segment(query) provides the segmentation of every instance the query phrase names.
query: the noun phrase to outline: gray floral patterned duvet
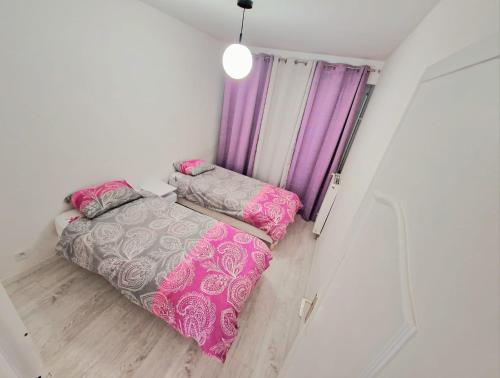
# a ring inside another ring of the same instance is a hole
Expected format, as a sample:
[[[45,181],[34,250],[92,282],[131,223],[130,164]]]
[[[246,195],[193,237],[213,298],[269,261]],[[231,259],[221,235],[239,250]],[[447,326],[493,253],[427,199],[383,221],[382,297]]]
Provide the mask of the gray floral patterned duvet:
[[[174,172],[169,179],[169,184],[177,187],[177,193],[179,197],[195,203],[208,209],[229,215],[252,225],[264,231],[276,242],[284,238],[289,224],[293,223],[297,212],[303,207],[297,195],[291,192],[223,168],[216,166],[215,169],[193,176],[184,174],[180,172]]]
[[[203,352],[223,362],[229,349],[237,334],[237,318],[253,288],[271,260],[270,251],[261,240],[214,219],[158,197],[138,199],[107,212],[93,219],[82,217],[71,223],[64,229],[56,249],[57,253],[78,265],[102,276],[134,303],[163,319],[180,333],[197,341]]]

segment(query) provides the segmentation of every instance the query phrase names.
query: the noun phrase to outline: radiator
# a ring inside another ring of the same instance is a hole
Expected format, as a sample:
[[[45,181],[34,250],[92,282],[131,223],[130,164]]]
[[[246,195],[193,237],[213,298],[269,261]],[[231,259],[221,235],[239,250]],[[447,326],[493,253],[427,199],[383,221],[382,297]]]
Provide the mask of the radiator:
[[[341,175],[338,173],[333,173],[328,189],[317,216],[313,229],[313,233],[319,236],[329,215],[341,185]]]

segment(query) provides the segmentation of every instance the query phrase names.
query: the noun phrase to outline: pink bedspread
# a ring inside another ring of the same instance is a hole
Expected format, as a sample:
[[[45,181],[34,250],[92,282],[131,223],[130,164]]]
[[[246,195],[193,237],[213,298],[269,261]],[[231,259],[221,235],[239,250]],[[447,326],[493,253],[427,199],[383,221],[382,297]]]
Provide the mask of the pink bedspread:
[[[261,190],[247,205],[244,209],[243,216],[246,222],[251,224],[258,228],[263,230],[271,237],[274,242],[281,240],[285,237],[286,231],[289,224],[294,222],[295,215],[302,206],[301,202],[296,194],[280,188],[269,185],[265,185]]]
[[[167,322],[184,336],[195,339],[204,353],[224,362],[228,351],[238,332],[237,318],[256,283],[272,258],[269,249],[262,241],[221,222],[217,222],[206,234],[204,238],[198,241],[181,262],[164,280],[159,287],[153,300],[152,312]]]

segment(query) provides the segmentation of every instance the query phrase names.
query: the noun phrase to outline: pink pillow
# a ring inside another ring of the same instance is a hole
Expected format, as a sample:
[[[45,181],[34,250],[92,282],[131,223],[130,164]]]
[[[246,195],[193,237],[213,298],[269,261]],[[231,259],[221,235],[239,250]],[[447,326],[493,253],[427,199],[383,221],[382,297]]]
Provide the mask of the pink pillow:
[[[84,216],[90,219],[94,218],[112,209],[128,202],[132,201],[141,197],[125,180],[115,180],[91,187],[81,189],[73,193],[65,199],[76,209],[80,211]]]
[[[173,165],[175,170],[181,173],[193,176],[195,176],[208,171],[215,169],[215,166],[204,161],[199,159],[193,159],[195,160],[190,160],[175,162]]]

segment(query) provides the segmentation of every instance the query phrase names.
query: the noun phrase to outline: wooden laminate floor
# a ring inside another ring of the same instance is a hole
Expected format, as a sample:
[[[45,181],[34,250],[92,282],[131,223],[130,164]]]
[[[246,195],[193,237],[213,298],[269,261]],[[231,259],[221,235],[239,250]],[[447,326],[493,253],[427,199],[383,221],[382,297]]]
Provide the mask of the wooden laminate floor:
[[[286,237],[273,252],[273,261],[252,293],[239,319],[239,334],[229,353],[224,365],[202,354],[194,341],[183,337],[162,321],[130,302],[103,279],[59,257],[53,258],[29,275],[8,284],[6,288],[14,304],[39,347],[43,358],[54,377],[139,377],[143,378],[170,377],[259,377],[276,377],[300,325],[298,310],[305,288],[312,260],[314,240],[312,233],[312,223],[308,223],[299,218],[290,228]]]

